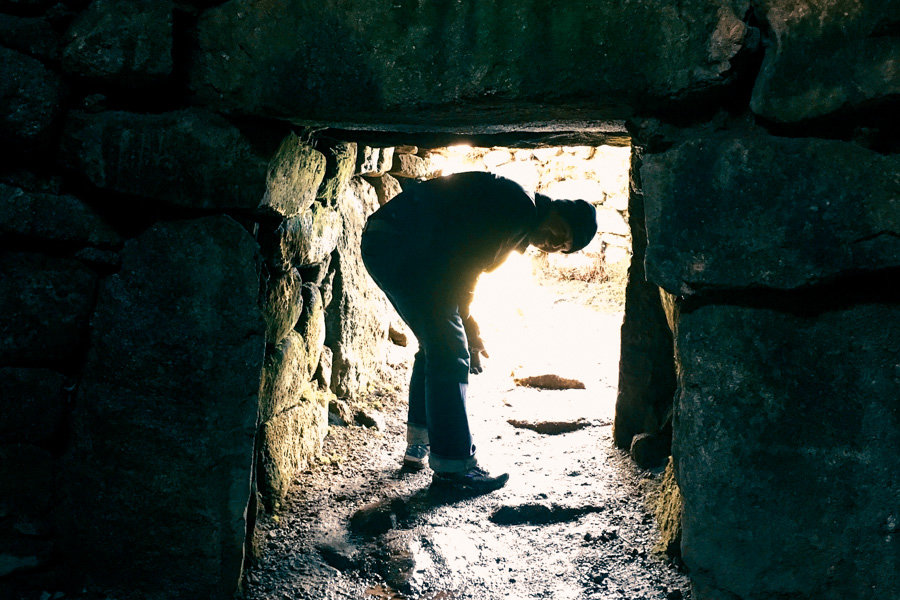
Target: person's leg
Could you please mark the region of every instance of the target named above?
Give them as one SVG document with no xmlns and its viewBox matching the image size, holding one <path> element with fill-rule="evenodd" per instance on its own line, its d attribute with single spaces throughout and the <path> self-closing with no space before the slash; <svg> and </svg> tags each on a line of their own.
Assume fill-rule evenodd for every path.
<svg viewBox="0 0 900 600">
<path fill-rule="evenodd" d="M 478 494 L 492 491 L 504 486 L 509 477 L 507 473 L 494 477 L 477 465 L 466 409 L 466 397 L 470 360 L 465 332 L 456 304 L 447 305 L 445 299 L 454 295 L 437 294 L 430 304 L 432 309 L 417 335 L 427 354 L 425 385 L 426 393 L 426 413 L 431 450 L 429 464 L 433 470 L 432 489 Z"/>
<path fill-rule="evenodd" d="M 362 259 L 371 277 L 382 290 L 400 316 L 418 338 L 421 307 L 427 305 L 427 301 L 421 298 L 421 290 L 413 283 L 421 279 L 413 275 L 415 265 L 410 263 L 409 258 L 417 253 L 397 249 L 397 236 L 382 232 L 364 232 L 362 240 Z M 426 416 L 426 401 L 425 378 L 427 357 L 422 343 L 415 356 L 409 386 L 407 428 L 407 447 L 403 460 L 403 466 L 414 469 L 423 468 L 427 463 L 429 451 L 429 439 Z"/>
<path fill-rule="evenodd" d="M 427 431 L 426 408 L 426 378 L 425 380 L 427 358 L 424 349 L 420 347 L 414 357 L 409 386 L 409 401 L 407 422 L 409 427 L 407 441 L 412 444 L 428 444 L 429 440 Z"/>
<path fill-rule="evenodd" d="M 469 358 L 464 330 L 457 306 L 446 301 L 446 294 L 431 299 L 428 311 L 417 324 L 417 337 L 427 356 L 424 380 L 426 419 L 431 449 L 429 462 L 433 470 L 463 472 L 474 464 L 474 451 L 465 405 L 468 378 Z"/>
<path fill-rule="evenodd" d="M 416 470 L 425 467 L 428 459 L 430 443 L 426 417 L 426 398 L 425 375 L 427 359 L 424 350 L 420 347 L 414 359 L 409 386 L 407 428 L 407 446 L 403 460 L 404 467 Z"/>
</svg>

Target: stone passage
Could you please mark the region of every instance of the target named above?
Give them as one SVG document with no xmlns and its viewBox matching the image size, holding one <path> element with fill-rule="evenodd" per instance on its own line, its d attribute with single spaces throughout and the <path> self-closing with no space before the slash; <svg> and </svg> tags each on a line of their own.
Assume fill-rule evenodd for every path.
<svg viewBox="0 0 900 600">
<path fill-rule="evenodd" d="M 91 584 L 118 597 L 122 587 L 150 598 L 229 598 L 237 585 L 258 494 L 273 509 L 295 470 L 306 464 L 325 432 L 326 404 L 364 394 L 389 327 L 374 295 L 357 265 L 356 236 L 366 213 L 398 191 L 400 173 L 419 178 L 420 155 L 400 143 L 434 147 L 466 135 L 484 145 L 589 144 L 630 137 L 634 145 L 628 213 L 635 254 L 627 293 L 615 443 L 655 464 L 672 447 L 672 476 L 684 499 L 680 550 L 700 600 L 861 599 L 900 596 L 896 453 L 898 430 L 895 283 L 900 266 L 898 4 L 893 0 L 634 1 L 550 4 L 542 0 L 345 2 L 0 0 L 0 592 Z"/>
</svg>

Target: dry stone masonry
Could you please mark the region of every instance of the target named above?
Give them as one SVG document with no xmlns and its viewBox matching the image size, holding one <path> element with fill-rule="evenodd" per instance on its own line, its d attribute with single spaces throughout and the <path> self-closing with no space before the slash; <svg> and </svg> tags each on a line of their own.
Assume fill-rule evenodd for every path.
<svg viewBox="0 0 900 600">
<path fill-rule="evenodd" d="M 359 264 L 358 240 L 365 217 L 414 179 L 434 175 L 431 152 L 457 138 L 481 146 L 519 148 L 484 155 L 497 169 L 518 152 L 557 152 L 546 146 L 596 146 L 630 137 L 633 146 L 628 197 L 605 198 L 603 253 L 630 239 L 633 246 L 623 328 L 615 443 L 652 464 L 672 458 L 659 506 L 669 554 L 680 555 L 694 583 L 695 600 L 863 600 L 900 597 L 900 521 L 897 276 L 900 272 L 900 133 L 895 120 L 900 94 L 900 6 L 895 0 L 650 0 L 550 3 L 540 0 L 481 2 L 272 2 L 268 0 L 0 0 L 0 597 L 84 587 L 117 598 L 230 598 L 238 587 L 257 508 L 275 510 L 297 471 L 312 461 L 328 428 L 328 407 L 362 401 L 377 375 L 392 320 L 384 301 Z"/>
</svg>

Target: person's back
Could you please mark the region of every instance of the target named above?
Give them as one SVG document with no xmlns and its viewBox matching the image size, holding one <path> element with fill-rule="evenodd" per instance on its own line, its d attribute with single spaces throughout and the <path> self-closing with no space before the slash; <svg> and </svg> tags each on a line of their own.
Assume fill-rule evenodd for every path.
<svg viewBox="0 0 900 600">
<path fill-rule="evenodd" d="M 396 240 L 398 245 L 412 252 L 431 273 L 455 280 L 461 287 L 471 284 L 481 272 L 493 270 L 512 249 L 527 247 L 527 235 L 537 224 L 539 217 L 533 199 L 519 184 L 486 172 L 465 172 L 420 182 L 412 185 L 377 211 L 370 219 L 387 221 L 403 239 Z"/>
<path fill-rule="evenodd" d="M 537 201 L 513 181 L 482 172 L 469 172 L 433 179 L 409 187 L 370 216 L 362 238 L 362 258 L 370 274 L 411 329 L 419 342 L 410 381 L 405 465 L 423 468 L 427 459 L 434 473 L 431 485 L 481 493 L 504 486 L 508 474 L 493 477 L 477 466 L 465 408 L 466 389 L 469 373 L 481 373 L 480 355 L 487 355 L 468 307 L 479 274 L 497 267 L 513 249 L 523 250 L 531 243 L 545 251 L 574 251 L 586 246 L 596 231 L 595 210 L 585 201 L 553 201 L 540 195 Z"/>
</svg>

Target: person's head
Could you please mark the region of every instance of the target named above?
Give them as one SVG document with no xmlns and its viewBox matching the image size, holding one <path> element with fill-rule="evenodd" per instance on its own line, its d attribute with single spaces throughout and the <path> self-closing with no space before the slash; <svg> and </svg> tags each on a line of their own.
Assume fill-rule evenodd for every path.
<svg viewBox="0 0 900 600">
<path fill-rule="evenodd" d="M 543 204 L 546 208 L 538 225 L 532 233 L 529 239 L 530 244 L 545 252 L 558 252 L 571 253 L 580 250 L 589 244 L 597 231 L 596 210 L 591 204 L 583 200 L 552 200 L 542 195 L 538 200 L 539 204 Z"/>
</svg>

